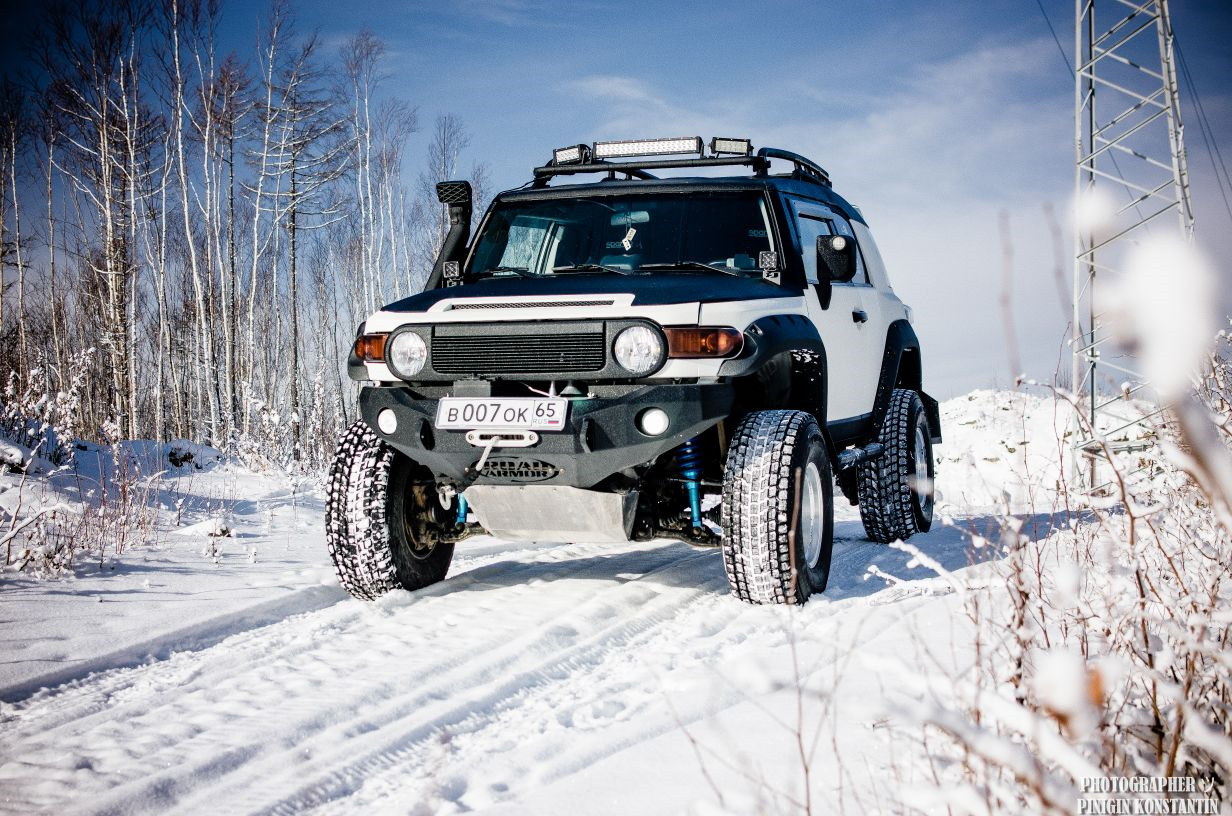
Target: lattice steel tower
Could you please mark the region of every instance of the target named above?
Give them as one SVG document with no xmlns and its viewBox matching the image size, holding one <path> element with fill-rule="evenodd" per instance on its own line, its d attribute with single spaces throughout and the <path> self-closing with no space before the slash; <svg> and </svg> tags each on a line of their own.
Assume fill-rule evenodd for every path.
<svg viewBox="0 0 1232 816">
<path fill-rule="evenodd" d="M 1116 279 L 1130 249 L 1149 235 L 1178 230 L 1185 240 L 1192 240 L 1193 222 L 1168 0 L 1130 1 L 1076 0 L 1075 47 L 1075 196 L 1080 215 L 1075 231 L 1073 342 L 1073 389 L 1080 397 L 1084 423 L 1102 435 L 1113 456 L 1137 455 L 1151 444 L 1134 434 L 1142 415 L 1130 401 L 1151 400 L 1149 384 L 1135 371 L 1132 358 L 1111 353 L 1096 286 Z M 1106 454 L 1094 435 L 1077 429 L 1072 436 L 1076 475 L 1089 492 L 1100 488 L 1098 463 Z"/>
</svg>

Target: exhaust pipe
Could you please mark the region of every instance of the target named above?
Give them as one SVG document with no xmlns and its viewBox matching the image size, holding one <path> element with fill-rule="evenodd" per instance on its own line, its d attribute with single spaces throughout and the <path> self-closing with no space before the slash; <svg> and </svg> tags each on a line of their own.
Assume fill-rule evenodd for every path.
<svg viewBox="0 0 1232 816">
<path fill-rule="evenodd" d="M 462 260 L 469 239 L 472 208 L 472 186 L 466 181 L 445 181 L 437 184 L 436 189 L 439 202 L 448 206 L 450 227 L 430 276 L 425 286 L 425 290 L 437 288 L 441 282 L 446 262 Z"/>
</svg>

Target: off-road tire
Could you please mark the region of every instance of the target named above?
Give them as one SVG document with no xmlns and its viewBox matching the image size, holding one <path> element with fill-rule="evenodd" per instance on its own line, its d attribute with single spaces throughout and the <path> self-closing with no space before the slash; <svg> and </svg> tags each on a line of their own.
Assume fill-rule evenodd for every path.
<svg viewBox="0 0 1232 816">
<path fill-rule="evenodd" d="M 804 604 L 812 593 L 824 591 L 828 578 L 833 542 L 833 480 L 825 441 L 814 417 L 804 411 L 776 410 L 749 413 L 738 425 L 731 440 L 725 466 L 721 520 L 724 565 L 733 596 L 752 604 Z M 814 564 L 806 564 L 802 505 L 810 495 L 818 497 L 822 506 L 812 515 L 820 529 L 820 548 Z M 811 465 L 814 486 L 807 490 L 802 485 Z"/>
<path fill-rule="evenodd" d="M 915 533 L 930 530 L 932 519 L 931 483 L 934 476 L 931 434 L 923 404 L 917 392 L 907 389 L 893 389 L 879 432 L 878 441 L 886 447 L 882 456 L 858 466 L 858 504 L 866 534 L 873 541 L 887 543 L 896 540 L 905 540 Z M 916 490 L 916 430 L 921 432 L 927 460 L 927 479 L 930 484 L 924 487 L 924 494 Z"/>
<path fill-rule="evenodd" d="M 373 600 L 395 589 L 415 590 L 442 580 L 447 573 L 454 547 L 452 542 L 425 540 L 416 549 L 407 516 L 415 511 L 410 482 L 416 464 L 378 438 L 364 422 L 358 420 L 346 430 L 340 439 L 329 473 L 326 510 L 326 540 L 341 586 L 358 599 Z"/>
</svg>

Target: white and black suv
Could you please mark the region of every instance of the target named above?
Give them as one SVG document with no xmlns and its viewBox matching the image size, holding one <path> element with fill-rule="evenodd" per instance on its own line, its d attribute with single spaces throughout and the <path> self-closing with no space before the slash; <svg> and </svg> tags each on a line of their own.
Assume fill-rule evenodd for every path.
<svg viewBox="0 0 1232 816">
<path fill-rule="evenodd" d="M 896 296 L 861 212 L 835 193 L 825 170 L 800 155 L 739 140 L 691 138 L 582 144 L 558 150 L 527 186 L 498 195 L 470 239 L 471 189 L 464 181 L 438 184 L 438 196 L 449 208 L 451 228 L 423 292 L 383 307 L 361 326 L 348 366 L 351 378 L 369 383 L 359 394 L 360 415 L 341 440 L 330 474 L 326 537 L 341 583 L 354 596 L 371 599 L 396 588 L 417 589 L 445 578 L 456 541 L 483 531 L 503 539 L 600 542 L 672 538 L 721 549 L 732 593 L 747 602 L 800 604 L 827 585 L 833 538 L 833 485 L 858 506 L 869 538 L 884 543 L 930 528 L 932 515 L 933 443 L 940 441 L 937 403 L 923 392 L 921 354 L 908 309 Z M 738 176 L 657 178 L 651 170 L 736 167 Z M 564 176 L 596 175 L 589 183 L 550 185 Z M 770 173 L 774 162 L 790 167 L 789 173 Z"/>
</svg>

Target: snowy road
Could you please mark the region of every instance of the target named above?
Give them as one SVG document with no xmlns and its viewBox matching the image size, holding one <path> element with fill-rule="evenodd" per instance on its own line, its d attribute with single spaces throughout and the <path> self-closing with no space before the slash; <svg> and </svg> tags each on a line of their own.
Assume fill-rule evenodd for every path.
<svg viewBox="0 0 1232 816">
<path fill-rule="evenodd" d="M 824 645 L 858 641 L 862 649 L 887 630 L 872 621 L 894 606 L 918 606 L 938 582 L 881 590 L 882 581 L 862 579 L 869 562 L 903 575 L 906 556 L 862 540 L 858 519 L 840 522 L 830 592 L 801 611 L 748 607 L 729 597 L 718 553 L 674 543 L 526 547 L 489 543 L 460 552 L 456 573 L 441 586 L 367 605 L 338 596 L 331 606 L 233 634 L 206 649 L 180 652 L 141 667 L 102 672 L 4 708 L 1 782 L 8 811 L 286 813 L 308 810 L 467 810 L 518 800 L 587 772 L 602 759 L 624 755 L 629 778 L 604 777 L 603 788 L 636 785 L 642 747 L 762 695 L 784 680 L 760 656 L 798 637 L 813 675 L 842 654 Z M 960 532 L 949 528 L 914 540 L 950 568 L 966 565 L 968 552 Z M 702 786 L 675 804 L 703 796 Z"/>
<path fill-rule="evenodd" d="M 109 651 L 58 670 L 57 686 L 32 693 L 11 682 L 0 705 L 0 810 L 9 813 L 448 813 L 478 810 L 500 813 L 792 812 L 803 802 L 805 766 L 816 812 L 877 810 L 890 793 L 922 771 L 911 746 L 890 741 L 883 725 L 894 716 L 895 686 L 876 666 L 885 658 L 921 667 L 961 664 L 968 623 L 946 582 L 924 567 L 908 567 L 909 555 L 865 540 L 856 510 L 839 501 L 831 586 L 802 609 L 750 607 L 729 596 L 719 553 L 664 541 L 641 544 L 514 545 L 481 538 L 461 545 L 447 581 L 418 593 L 396 593 L 373 605 L 352 600 L 321 577 L 320 501 L 304 501 L 285 519 L 250 501 L 251 533 L 236 537 L 237 552 L 295 552 L 300 585 L 277 581 L 278 599 L 201 622 L 201 605 L 150 604 L 155 640 Z M 995 518 L 974 512 L 910 541 L 948 570 L 962 569 L 993 550 L 972 548 L 970 532 L 995 535 Z M 9 626 L 5 647 L 37 651 L 33 638 L 22 641 Z M 905 582 L 869 577 L 870 565 Z"/>
</svg>

